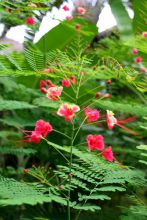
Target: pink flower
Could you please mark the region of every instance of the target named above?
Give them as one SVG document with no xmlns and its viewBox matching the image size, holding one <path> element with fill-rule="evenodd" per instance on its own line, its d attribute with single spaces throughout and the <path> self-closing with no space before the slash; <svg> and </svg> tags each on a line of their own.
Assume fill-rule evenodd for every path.
<svg viewBox="0 0 147 220">
<path fill-rule="evenodd" d="M 99 111 L 96 109 L 86 108 L 85 110 L 85 114 L 87 121 L 87 123 L 91 123 L 92 122 L 97 121 L 100 116 Z"/>
<path fill-rule="evenodd" d="M 63 79 L 62 82 L 62 86 L 69 87 L 70 87 L 70 80 L 66 79 Z"/>
<path fill-rule="evenodd" d="M 138 56 L 140 57 L 136 57 L 135 62 L 138 63 L 142 61 L 142 57 Z"/>
<path fill-rule="evenodd" d="M 75 114 L 74 113 L 79 111 L 80 110 L 79 106 L 72 104 L 74 105 L 68 104 L 62 104 L 58 110 L 57 114 L 60 116 L 65 117 L 66 122 L 67 121 L 70 121 L 74 118 Z"/>
<path fill-rule="evenodd" d="M 70 75 L 70 80 L 74 85 L 76 82 L 76 78 L 73 74 L 71 77 Z"/>
<path fill-rule="evenodd" d="M 109 147 L 102 151 L 102 154 L 105 159 L 111 162 L 115 159 L 113 155 L 112 148 L 110 145 Z"/>
<path fill-rule="evenodd" d="M 114 113 L 111 111 L 107 110 L 106 117 L 106 121 L 109 129 L 112 130 L 115 124 L 117 124 L 117 120 L 114 116 Z"/>
<path fill-rule="evenodd" d="M 138 53 L 138 50 L 135 48 L 132 49 L 132 54 L 134 54 L 134 55 Z"/>
<path fill-rule="evenodd" d="M 89 134 L 86 139 L 88 145 L 88 149 L 91 150 L 103 150 L 104 148 L 104 137 L 102 135 L 98 135 L 94 134 L 94 135 Z"/>
<path fill-rule="evenodd" d="M 66 5 L 61 8 L 65 11 L 69 11 L 69 9 L 67 5 Z"/>
<path fill-rule="evenodd" d="M 104 98 L 109 98 L 110 96 L 109 92 L 108 94 L 107 92 L 104 96 Z"/>
<path fill-rule="evenodd" d="M 51 124 L 43 120 L 38 120 L 36 123 L 35 128 L 35 132 L 39 133 L 44 137 L 46 137 L 48 133 L 49 133 L 53 130 L 51 125 L 49 125 Z"/>
<path fill-rule="evenodd" d="M 114 113 L 111 111 L 107 110 L 106 116 L 106 120 L 108 128 L 109 128 L 111 131 L 116 124 L 118 126 L 130 133 L 134 135 L 137 135 L 137 133 L 130 129 L 122 125 L 123 124 L 125 123 L 134 121 L 136 118 L 137 117 L 133 116 L 129 118 L 121 120 L 118 120 L 118 119 L 114 117 Z"/>
<path fill-rule="evenodd" d="M 78 7 L 77 9 L 80 14 L 84 15 L 86 11 L 86 9 L 82 7 Z"/>
<path fill-rule="evenodd" d="M 40 142 L 41 138 L 44 137 L 44 138 L 53 130 L 51 124 L 43 120 L 38 120 L 35 125 L 35 129 L 33 131 L 29 131 L 23 130 L 21 131 L 25 134 L 25 138 L 22 142 L 24 143 L 31 142 L 37 143 L 36 144 Z"/>
<path fill-rule="evenodd" d="M 51 87 L 47 89 L 47 91 L 46 95 L 48 99 L 55 101 L 57 101 L 61 95 L 63 88 L 62 86 L 53 86 L 55 87 Z"/>
<path fill-rule="evenodd" d="M 75 28 L 78 30 L 79 28 L 80 30 L 81 25 L 80 24 L 76 24 Z"/>
<path fill-rule="evenodd" d="M 147 36 L 147 32 L 143 32 L 142 35 L 142 36 L 146 38 Z"/>
<path fill-rule="evenodd" d="M 34 25 L 35 23 L 35 22 L 34 18 L 30 17 L 27 17 L 26 20 L 26 24 L 30 25 Z"/>
<path fill-rule="evenodd" d="M 147 70 L 145 67 L 141 67 L 140 70 L 142 73 L 145 73 Z"/>
</svg>

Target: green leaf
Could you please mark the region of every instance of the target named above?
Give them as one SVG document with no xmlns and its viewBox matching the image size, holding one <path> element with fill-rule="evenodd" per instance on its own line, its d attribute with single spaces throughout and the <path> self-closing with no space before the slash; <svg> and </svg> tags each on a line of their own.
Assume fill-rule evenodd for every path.
<svg viewBox="0 0 147 220">
<path fill-rule="evenodd" d="M 20 101 L 6 100 L 0 100 L 0 111 L 8 110 L 21 109 L 29 109 L 36 108 L 36 106 L 29 104 L 26 102 Z"/>
<path fill-rule="evenodd" d="M 51 100 L 50 100 L 46 97 L 42 97 L 34 99 L 33 104 L 40 107 L 45 107 L 49 108 L 56 109 L 59 107 L 59 102 L 55 102 Z"/>
<path fill-rule="evenodd" d="M 133 23 L 133 28 L 135 33 L 142 33 L 142 32 L 147 30 L 147 22 L 146 24 L 147 18 L 147 1 L 145 0 L 140 0 L 142 1 L 136 0 L 134 0 L 132 1 L 133 5 L 134 14 Z"/>
<path fill-rule="evenodd" d="M 123 100 L 121 103 L 113 101 L 99 101 L 98 104 L 98 106 L 100 106 L 105 109 L 107 110 L 111 110 L 115 112 L 115 111 L 118 112 L 131 113 L 133 115 L 139 116 L 143 116 L 147 115 L 147 107 L 146 107 L 143 105 L 139 105 L 135 103 L 127 104 L 128 103 L 123 103 Z"/>
<path fill-rule="evenodd" d="M 88 204 L 82 205 L 83 204 L 78 204 L 72 208 L 74 208 L 75 209 L 88 211 L 86 210 L 91 211 L 93 212 L 97 210 L 101 210 L 101 207 L 99 206 L 93 205 L 86 203 Z"/>
<path fill-rule="evenodd" d="M 33 149 L 29 148 L 28 149 L 20 148 L 15 149 L 13 148 L 4 147 L 0 147 L 0 154 L 6 154 L 19 155 L 23 153 L 25 155 L 35 154 L 37 151 Z"/>
<path fill-rule="evenodd" d="M 145 38 L 141 36 L 136 36 L 138 37 L 132 38 L 130 39 L 125 42 L 125 46 L 126 45 L 132 48 L 136 48 L 140 51 L 147 54 L 147 38 Z"/>
<path fill-rule="evenodd" d="M 97 32 L 97 27 L 91 22 L 87 20 L 84 20 L 80 18 L 73 18 L 75 19 L 71 19 L 70 22 L 66 21 L 64 21 L 55 27 L 42 37 L 36 44 L 36 45 L 40 50 L 44 52 L 44 49 L 47 53 L 47 51 L 57 49 L 64 49 L 66 45 L 67 46 L 71 46 L 71 45 L 79 35 L 81 38 L 83 44 L 84 41 L 84 46 L 87 46 L 92 40 L 95 36 Z M 78 30 L 77 31 L 75 27 L 77 23 L 81 25 L 81 28 Z"/>
<path fill-rule="evenodd" d="M 0 201 L 0 205 L 14 205 L 27 204 L 34 205 L 38 203 L 49 202 L 51 202 L 51 198 L 48 196 L 44 194 L 43 190 L 39 190 L 36 186 L 32 186 L 26 183 L 22 183 L 17 181 L 13 179 L 7 178 L 0 176 L 0 197 L 1 197 Z"/>
<path fill-rule="evenodd" d="M 88 196 L 86 195 L 82 195 L 79 199 L 79 201 L 87 200 L 91 199 L 89 200 L 110 200 L 111 198 L 109 196 L 105 195 L 92 194 Z"/>
<path fill-rule="evenodd" d="M 122 40 L 125 40 L 131 37 L 129 36 L 132 36 L 132 23 L 131 19 L 128 14 L 121 0 L 109 0 L 109 4 L 111 8 L 113 14 L 116 20 L 118 28 L 120 32 L 120 36 Z"/>
<path fill-rule="evenodd" d="M 126 191 L 126 189 L 122 187 L 116 186 L 103 186 L 105 187 L 98 188 L 97 191 L 114 191 L 112 192 L 119 191 Z"/>
<path fill-rule="evenodd" d="M 143 150 L 147 151 L 147 145 L 139 145 L 141 146 L 137 146 L 137 149 Z"/>
</svg>

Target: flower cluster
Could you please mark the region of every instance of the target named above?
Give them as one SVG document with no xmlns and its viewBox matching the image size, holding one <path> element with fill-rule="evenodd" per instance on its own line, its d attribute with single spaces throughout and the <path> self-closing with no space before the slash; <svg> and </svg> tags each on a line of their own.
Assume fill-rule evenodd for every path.
<svg viewBox="0 0 147 220">
<path fill-rule="evenodd" d="M 71 83 L 74 84 L 76 83 L 76 79 L 75 76 L 72 76 L 68 79 L 62 79 L 62 84 L 62 86 L 55 85 L 51 80 L 40 80 L 40 90 L 41 92 L 46 94 L 47 98 L 54 101 L 57 101 L 61 95 L 63 88 L 63 86 L 68 87 L 70 87 Z M 86 138 L 87 146 L 88 144 L 88 149 L 91 151 L 96 150 L 101 151 L 101 155 L 107 160 L 111 162 L 115 160 L 116 161 L 117 161 L 114 156 L 113 154 L 112 147 L 110 146 L 106 148 L 104 148 L 105 144 L 104 143 L 104 138 L 102 135 L 92 134 L 88 134 Z M 41 138 L 45 138 L 53 129 L 51 125 L 47 122 L 43 120 L 39 120 L 36 122 L 35 129 L 32 131 L 28 131 L 24 130 L 23 132 L 26 136 L 24 142 L 28 142 L 39 143 L 41 139 Z M 131 122 L 135 120 L 135 116 L 126 119 L 120 120 L 115 117 L 113 112 L 107 109 L 106 114 L 106 122 L 108 127 L 111 131 L 114 127 L 116 125 L 135 135 L 138 134 L 122 125 L 123 124 L 129 122 Z M 66 122 L 70 122 L 70 120 L 73 124 L 73 118 L 75 117 L 75 113 L 79 112 L 80 111 L 80 107 L 78 105 L 74 104 L 62 103 L 64 104 L 61 104 L 57 111 L 57 115 L 64 117 Z M 83 108 L 84 113 L 85 117 L 83 123 L 86 121 L 88 123 L 93 123 L 97 121 L 100 117 L 100 111 L 94 108 L 94 109 L 88 106 L 89 107 Z M 110 96 L 107 92 L 103 97 L 103 98 L 107 98 Z M 102 96 L 100 92 L 97 92 L 96 97 Z M 107 84 L 111 84 L 111 80 L 107 80 L 106 82 Z"/>
<path fill-rule="evenodd" d="M 58 86 L 54 85 L 50 80 L 43 81 L 45 80 L 41 80 L 40 83 L 40 90 L 42 93 L 46 93 L 47 98 L 54 101 L 57 101 L 61 95 L 63 88 L 62 86 Z"/>
<path fill-rule="evenodd" d="M 31 142 L 36 143 L 36 144 L 40 142 L 41 138 L 45 138 L 53 129 L 50 123 L 43 120 L 38 120 L 35 125 L 35 129 L 32 131 L 21 130 L 23 131 L 23 133 L 27 136 L 23 137 L 25 138 L 23 142 L 25 143 L 27 142 Z"/>
<path fill-rule="evenodd" d="M 72 82 L 72 84 L 75 84 L 76 82 L 76 78 L 73 74 L 71 77 L 70 75 L 70 79 L 62 79 L 62 86 L 66 87 L 70 87 Z"/>
<path fill-rule="evenodd" d="M 101 135 L 93 134 L 95 135 L 89 134 L 86 139 L 89 151 L 90 150 L 99 150 L 103 152 L 101 153 L 103 157 L 107 160 L 111 162 L 115 159 L 113 153 L 112 148 L 110 145 L 108 148 L 104 149 L 104 137 Z"/>
<path fill-rule="evenodd" d="M 142 73 L 146 73 L 147 71 L 147 70 L 142 64 L 142 57 L 141 56 L 137 56 L 135 59 L 135 63 L 138 63 L 139 65 L 140 70 Z M 139 52 L 137 48 L 133 48 L 132 50 L 132 54 L 135 55 L 137 55 Z M 142 32 L 145 33 L 147 32 Z M 144 37 L 144 34 L 143 35 Z"/>
</svg>

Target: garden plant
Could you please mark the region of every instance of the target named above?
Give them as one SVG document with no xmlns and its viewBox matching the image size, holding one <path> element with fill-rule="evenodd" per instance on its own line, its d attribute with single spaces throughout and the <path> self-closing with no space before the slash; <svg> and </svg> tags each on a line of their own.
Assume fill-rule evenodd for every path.
<svg viewBox="0 0 147 220">
<path fill-rule="evenodd" d="M 99 34 L 95 18 L 99 19 L 99 15 L 106 2 L 98 0 L 94 7 L 89 1 L 73 1 L 75 5 L 72 17 L 67 14 L 70 10 L 68 2 L 39 0 L 26 1 L 11 1 L 0 1 L 0 21 L 5 26 L 1 37 L 2 39 L 10 28 L 19 25 L 25 24 L 27 28 L 24 45 L 24 50 L 20 52 L 11 50 L 11 44 L 0 44 L 0 188 L 0 220 L 99 220 L 113 219 L 118 220 L 145 220 L 147 216 L 146 195 L 146 169 L 147 163 L 146 159 L 147 153 L 146 137 L 147 131 L 147 101 L 146 97 L 147 87 L 147 5 L 145 0 L 140 1 L 136 0 L 129 1 L 113 0 L 107 1 L 116 20 L 117 26 Z M 66 15 L 64 20 L 41 37 L 37 42 L 33 43 L 34 37 L 43 19 L 53 6 L 60 7 Z M 127 10 L 130 7 L 134 14 L 134 18 L 130 18 Z"/>
</svg>

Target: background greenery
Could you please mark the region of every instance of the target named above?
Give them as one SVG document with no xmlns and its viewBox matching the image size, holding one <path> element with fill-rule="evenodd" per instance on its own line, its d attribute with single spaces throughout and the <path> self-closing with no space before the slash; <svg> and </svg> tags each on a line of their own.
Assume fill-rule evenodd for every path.
<svg viewBox="0 0 147 220">
<path fill-rule="evenodd" d="M 101 35 L 91 20 L 80 16 L 73 18 L 70 22 L 64 21 L 50 31 L 35 44 L 31 43 L 45 13 L 55 5 L 59 6 L 62 2 L 56 1 L 32 1 L 37 7 L 28 11 L 28 1 L 5 1 L 0 1 L 1 9 L 0 21 L 5 24 L 5 33 L 10 27 L 25 23 L 25 18 L 33 15 L 36 19 L 36 24 L 30 31 L 26 41 L 24 51 L 20 53 L 16 52 L 8 53 L 6 45 L 0 45 L 0 143 L 0 220 L 28 220 L 32 219 L 39 220 L 62 220 L 67 218 L 65 193 L 71 188 L 71 199 L 70 203 L 72 215 L 72 219 L 76 219 L 80 210 L 79 220 L 101 219 L 142 220 L 147 218 L 145 178 L 146 170 L 146 159 L 147 109 L 146 100 L 147 84 L 146 73 L 140 73 L 140 64 L 135 64 L 134 60 L 136 56 L 132 55 L 132 48 L 137 48 L 143 60 L 142 65 L 147 68 L 147 51 L 146 46 L 147 38 L 142 37 L 142 32 L 146 31 L 147 7 L 145 0 L 126 1 L 127 7 L 131 7 L 135 13 L 132 21 L 129 17 L 123 1 L 108 0 L 118 25 L 112 30 L 107 31 Z M 137 132 L 138 136 L 133 136 L 117 126 L 110 132 L 105 124 L 83 125 L 75 141 L 75 146 L 73 150 L 72 182 L 69 186 L 67 161 L 56 151 L 59 150 L 69 159 L 69 139 L 53 131 L 49 136 L 49 146 L 43 139 L 38 145 L 30 144 L 19 147 L 19 141 L 24 137 L 20 129 L 32 130 L 36 121 L 41 118 L 51 123 L 55 129 L 69 135 L 72 127 L 56 115 L 59 103 L 50 101 L 39 91 L 39 79 L 51 79 L 55 84 L 60 84 L 66 72 L 69 77 L 74 74 L 79 82 L 80 78 L 79 71 L 84 72 L 83 83 L 80 88 L 77 103 L 81 108 L 85 102 L 92 99 L 97 91 L 110 93 L 110 98 L 96 101 L 94 105 L 104 115 L 107 109 L 112 110 L 118 118 L 126 118 L 134 115 L 138 118 L 126 126 Z M 126 170 L 120 169 L 117 163 L 109 163 L 98 157 L 93 153 L 87 152 L 85 144 L 77 144 L 85 142 L 85 136 L 90 133 L 99 133 L 104 135 L 106 146 L 112 145 L 117 158 L 125 166 Z M 73 102 L 71 97 L 75 98 L 72 88 L 66 88 L 62 98 L 66 102 Z M 83 117 L 80 113 L 76 119 L 76 126 L 80 124 Z M 53 73 L 43 73 L 44 68 L 53 68 Z M 74 28 L 77 23 L 81 25 L 80 31 Z M 105 81 L 109 79 L 113 80 L 109 86 Z M 29 169 L 28 173 L 24 173 L 23 169 Z M 23 19 L 17 19 L 21 14 Z M 39 15 L 34 14 L 38 9 Z M 6 7 L 12 10 L 5 11 Z M 19 7 L 20 12 L 16 11 Z"/>
</svg>

